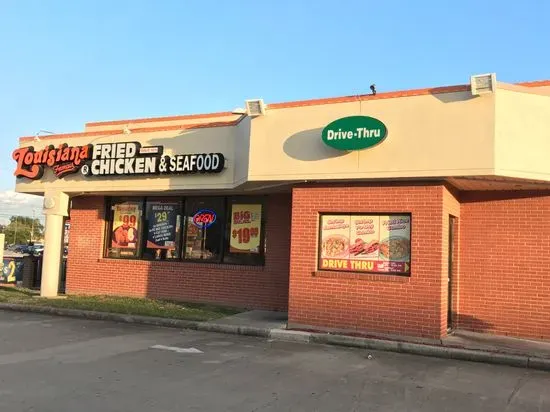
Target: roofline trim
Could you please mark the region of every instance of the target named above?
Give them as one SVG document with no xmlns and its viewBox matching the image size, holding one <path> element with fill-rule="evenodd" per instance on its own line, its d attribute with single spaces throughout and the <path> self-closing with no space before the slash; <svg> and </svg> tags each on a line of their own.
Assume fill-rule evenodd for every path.
<svg viewBox="0 0 550 412">
<path fill-rule="evenodd" d="M 550 80 L 538 80 L 540 81 L 536 81 L 524 82 L 516 83 L 516 85 L 527 87 L 541 87 L 550 86 Z"/>
<path fill-rule="evenodd" d="M 270 104 L 266 105 L 268 110 L 329 104 L 344 103 L 348 102 L 418 96 L 433 94 L 438 94 L 462 92 L 470 90 L 470 84 L 461 85 L 425 88 L 379 93 L 375 95 L 367 94 L 338 97 L 303 100 Z M 235 115 L 231 112 L 216 112 L 214 113 L 174 116 L 143 118 L 124 120 L 120 120 L 97 122 L 89 122 L 84 125 L 88 126 L 101 126 L 134 123 L 142 123 L 179 120 L 201 119 L 230 116 Z M 233 121 L 221 122 L 195 123 L 184 125 L 163 126 L 135 128 L 131 129 L 134 132 L 147 132 L 177 130 L 216 127 L 232 126 L 238 124 L 244 118 L 241 117 Z M 83 132 L 50 135 L 39 137 L 43 140 L 103 135 L 107 136 L 121 134 L 123 131 L 115 130 Z M 527 87 L 541 87 L 550 86 L 550 80 L 535 81 L 514 83 L 515 85 Z M 19 139 L 20 143 L 34 140 L 34 136 L 24 136 Z"/>
<path fill-rule="evenodd" d="M 141 123 L 156 122 L 173 121 L 182 120 L 203 119 L 215 117 L 219 117 L 234 116 L 233 112 L 215 112 L 213 113 L 198 114 L 184 115 L 166 116 L 160 117 L 154 117 L 131 119 L 123 120 L 103 121 L 89 122 L 85 123 L 85 127 L 92 127 L 114 125 L 122 125 L 130 123 Z"/>
<path fill-rule="evenodd" d="M 437 94 L 461 92 L 470 90 L 470 85 L 457 85 L 455 86 L 449 86 L 408 90 L 391 92 L 379 93 L 375 95 L 371 94 L 356 95 L 330 98 L 315 99 L 271 104 L 267 104 L 267 109 L 276 109 L 297 107 L 318 105 L 340 103 L 369 100 L 375 100 L 393 98 L 418 96 L 432 94 Z"/>
<path fill-rule="evenodd" d="M 129 130 L 134 133 L 139 133 L 165 131 L 195 129 L 221 127 L 225 127 L 237 125 L 243 119 L 240 118 L 233 121 L 202 123 L 198 123 L 183 125 L 161 126 L 151 127 L 133 128 Z M 40 141 L 48 140 L 87 137 L 90 136 L 109 136 L 123 134 L 123 131 L 119 130 L 107 130 L 103 131 L 99 131 L 81 132 L 75 133 L 57 134 L 44 136 L 40 136 Z M 34 141 L 35 137 L 33 136 L 24 136 L 19 139 L 20 142 Z"/>
<path fill-rule="evenodd" d="M 270 104 L 267 105 L 267 109 L 276 109 L 297 107 L 350 102 L 357 101 L 373 100 L 393 98 L 418 96 L 432 94 L 440 94 L 461 92 L 466 91 L 470 91 L 471 87 L 468 83 L 463 85 L 445 86 L 440 87 L 424 88 L 390 92 L 379 93 L 375 95 L 371 94 L 354 95 L 348 96 L 305 100 Z M 550 80 L 537 81 L 516 83 L 517 86 L 532 87 L 539 87 L 550 86 Z"/>
</svg>

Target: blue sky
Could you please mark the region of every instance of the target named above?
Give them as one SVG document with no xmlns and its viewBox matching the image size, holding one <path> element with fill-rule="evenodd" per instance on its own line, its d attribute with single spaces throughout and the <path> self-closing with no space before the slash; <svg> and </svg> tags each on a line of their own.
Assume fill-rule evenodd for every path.
<svg viewBox="0 0 550 412">
<path fill-rule="evenodd" d="M 358 0 L 198 1 L 144 0 L 122 1 L 0 0 L 0 192 L 14 189 L 12 153 L 20 135 L 33 135 L 41 129 L 62 132 L 81 131 L 86 121 L 107 120 L 231 110 L 248 98 L 262 97 L 267 102 L 367 93 L 372 82 L 381 91 L 466 83 L 472 73 L 496 72 L 499 80 L 509 82 L 550 79 L 550 56 L 548 52 L 550 2 L 526 0 L 520 3 L 509 1 L 378 1 Z M 0 214 L 8 210 L 2 199 L 13 195 L 0 194 Z"/>
</svg>

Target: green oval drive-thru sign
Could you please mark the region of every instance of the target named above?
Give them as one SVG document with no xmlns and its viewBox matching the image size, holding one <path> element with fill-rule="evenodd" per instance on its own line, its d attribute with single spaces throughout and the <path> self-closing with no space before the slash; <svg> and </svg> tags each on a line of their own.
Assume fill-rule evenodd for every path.
<svg viewBox="0 0 550 412">
<path fill-rule="evenodd" d="M 324 128 L 322 132 L 322 139 L 325 144 L 338 150 L 359 150 L 368 148 L 378 144 L 386 138 L 387 132 L 386 126 L 380 120 L 367 116 L 350 116 L 333 121 Z"/>
</svg>

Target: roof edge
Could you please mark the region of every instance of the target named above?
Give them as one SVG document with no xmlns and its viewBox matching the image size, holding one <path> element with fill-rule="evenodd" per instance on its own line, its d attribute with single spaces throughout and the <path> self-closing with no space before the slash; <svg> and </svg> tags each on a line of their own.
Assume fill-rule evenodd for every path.
<svg viewBox="0 0 550 412">
<path fill-rule="evenodd" d="M 194 129 L 209 128 L 233 126 L 238 124 L 242 119 L 242 117 L 233 121 L 202 123 L 198 123 L 183 125 L 160 126 L 152 127 L 131 128 L 131 132 L 139 133 L 148 132 L 165 131 Z M 77 138 L 91 136 L 105 136 L 105 137 L 114 135 L 123 134 L 123 131 L 119 130 L 109 130 L 103 131 L 98 131 L 80 132 L 74 133 L 56 134 L 44 136 L 40 136 L 40 141 L 58 139 Z M 24 136 L 19 139 L 20 142 L 35 141 L 35 136 Z"/>
<path fill-rule="evenodd" d="M 339 97 L 315 99 L 269 104 L 267 105 L 267 109 L 276 109 L 296 107 L 318 105 L 340 103 L 369 100 L 375 100 L 392 98 L 418 96 L 422 95 L 452 93 L 466 91 L 470 91 L 470 85 L 457 85 L 453 86 L 449 86 L 415 89 L 399 91 L 370 94 L 355 95 Z"/>
<path fill-rule="evenodd" d="M 541 87 L 550 86 L 550 80 L 537 80 L 539 81 L 522 82 L 516 83 L 516 85 L 528 87 Z"/>
<path fill-rule="evenodd" d="M 85 124 L 86 127 L 92 127 L 124 124 L 133 123 L 140 123 L 157 122 L 172 121 L 183 120 L 202 119 L 216 117 L 234 116 L 233 112 L 212 112 L 214 113 L 197 114 L 153 117 L 142 118 L 121 120 L 103 121 L 87 122 Z"/>
<path fill-rule="evenodd" d="M 417 96 L 433 94 L 456 93 L 470 90 L 470 84 L 414 89 L 379 93 L 375 95 L 371 94 L 364 94 L 329 98 L 311 99 L 270 104 L 267 105 L 267 109 L 277 109 L 318 105 L 351 102 L 357 101 L 387 99 L 392 98 Z M 163 121 L 201 119 L 230 116 L 235 115 L 231 112 L 215 112 L 213 113 L 144 118 L 121 120 L 90 122 L 85 123 L 86 127 L 93 126 L 101 126 L 134 123 L 143 123 Z M 242 117 L 233 121 L 221 122 L 196 123 L 184 125 L 132 128 L 132 132 L 147 132 L 190 129 L 231 126 L 240 123 Z M 97 131 L 57 134 L 45 136 L 41 136 L 39 140 L 103 135 L 107 136 L 121 134 L 123 131 L 115 130 L 108 130 L 106 131 Z M 550 80 L 537 80 L 539 81 L 519 82 L 514 85 L 529 87 L 541 87 L 550 86 Z M 19 139 L 20 143 L 34 140 L 34 136 L 24 136 Z"/>
</svg>

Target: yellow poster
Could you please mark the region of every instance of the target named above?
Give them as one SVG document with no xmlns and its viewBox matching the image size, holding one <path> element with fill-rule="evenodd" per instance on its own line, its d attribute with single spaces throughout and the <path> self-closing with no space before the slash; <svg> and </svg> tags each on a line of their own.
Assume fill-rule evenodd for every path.
<svg viewBox="0 0 550 412">
<path fill-rule="evenodd" d="M 136 249 L 138 244 L 140 213 L 140 203 L 123 203 L 113 206 L 113 210 L 112 245 L 113 248 L 117 248 Z"/>
<path fill-rule="evenodd" d="M 256 254 L 260 253 L 261 218 L 262 204 L 232 204 L 231 218 L 230 249 L 230 253 L 252 253 Z"/>
</svg>

